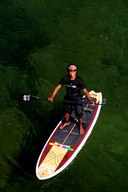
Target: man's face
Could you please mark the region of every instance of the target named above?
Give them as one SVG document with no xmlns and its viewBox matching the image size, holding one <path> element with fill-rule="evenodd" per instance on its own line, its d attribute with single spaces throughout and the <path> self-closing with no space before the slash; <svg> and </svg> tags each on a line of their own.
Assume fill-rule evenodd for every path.
<svg viewBox="0 0 128 192">
<path fill-rule="evenodd" d="M 77 67 L 74 65 L 70 65 L 68 69 L 69 74 L 72 76 L 73 74 L 73 76 L 76 75 L 77 71 Z"/>
</svg>

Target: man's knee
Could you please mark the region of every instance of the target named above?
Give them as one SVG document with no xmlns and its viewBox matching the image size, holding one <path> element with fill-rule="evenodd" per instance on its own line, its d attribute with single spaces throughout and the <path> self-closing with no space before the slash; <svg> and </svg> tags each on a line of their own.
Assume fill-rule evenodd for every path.
<svg viewBox="0 0 128 192">
<path fill-rule="evenodd" d="M 77 106 L 76 109 L 76 114 L 78 118 L 82 118 L 83 114 L 83 107 L 81 106 Z"/>
</svg>

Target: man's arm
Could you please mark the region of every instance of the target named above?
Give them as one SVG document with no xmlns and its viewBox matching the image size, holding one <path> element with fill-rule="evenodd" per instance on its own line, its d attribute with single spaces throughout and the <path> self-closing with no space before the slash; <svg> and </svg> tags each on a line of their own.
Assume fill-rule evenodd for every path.
<svg viewBox="0 0 128 192">
<path fill-rule="evenodd" d="M 83 90 L 83 91 L 92 105 L 95 106 L 95 105 L 91 98 L 89 93 L 85 87 Z"/>
<path fill-rule="evenodd" d="M 61 87 L 61 85 L 59 83 L 55 88 L 51 96 L 51 97 L 48 98 L 49 101 L 53 102 L 53 99 L 55 95 L 56 95 L 58 91 Z"/>
</svg>

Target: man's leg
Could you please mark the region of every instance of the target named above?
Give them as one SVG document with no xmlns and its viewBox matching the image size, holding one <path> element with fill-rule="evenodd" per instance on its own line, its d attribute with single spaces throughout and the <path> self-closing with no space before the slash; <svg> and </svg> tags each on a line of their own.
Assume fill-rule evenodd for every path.
<svg viewBox="0 0 128 192">
<path fill-rule="evenodd" d="M 69 103 L 65 102 L 63 103 L 63 107 L 65 115 L 65 119 L 64 123 L 60 126 L 60 129 L 62 129 L 66 126 L 70 124 L 69 117 L 71 113 L 72 109 L 71 110 L 71 105 Z M 67 98 L 65 97 L 64 100 L 68 99 L 67 100 L 69 99 Z"/>
<path fill-rule="evenodd" d="M 70 124 L 69 117 L 69 113 L 65 113 L 65 121 L 60 127 L 60 129 L 62 129 L 66 126 Z"/>
<path fill-rule="evenodd" d="M 76 114 L 79 120 L 79 122 L 80 134 L 83 134 L 84 133 L 84 129 L 82 124 L 83 110 L 83 106 L 81 105 L 75 105 Z"/>
<path fill-rule="evenodd" d="M 69 113 L 65 113 L 65 121 L 69 121 Z"/>
<path fill-rule="evenodd" d="M 80 128 L 80 134 L 84 134 L 84 129 L 82 125 L 82 118 L 79 118 Z"/>
</svg>

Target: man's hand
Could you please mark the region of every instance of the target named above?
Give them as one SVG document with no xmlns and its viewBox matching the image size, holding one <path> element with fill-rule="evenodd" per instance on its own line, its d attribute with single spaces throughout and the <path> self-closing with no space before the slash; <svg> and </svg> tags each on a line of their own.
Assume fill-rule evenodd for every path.
<svg viewBox="0 0 128 192">
<path fill-rule="evenodd" d="M 91 103 L 91 106 L 95 106 L 95 104 L 92 100 L 93 103 Z"/>
<path fill-rule="evenodd" d="M 53 97 L 49 97 L 48 100 L 52 102 L 53 102 Z"/>
</svg>

